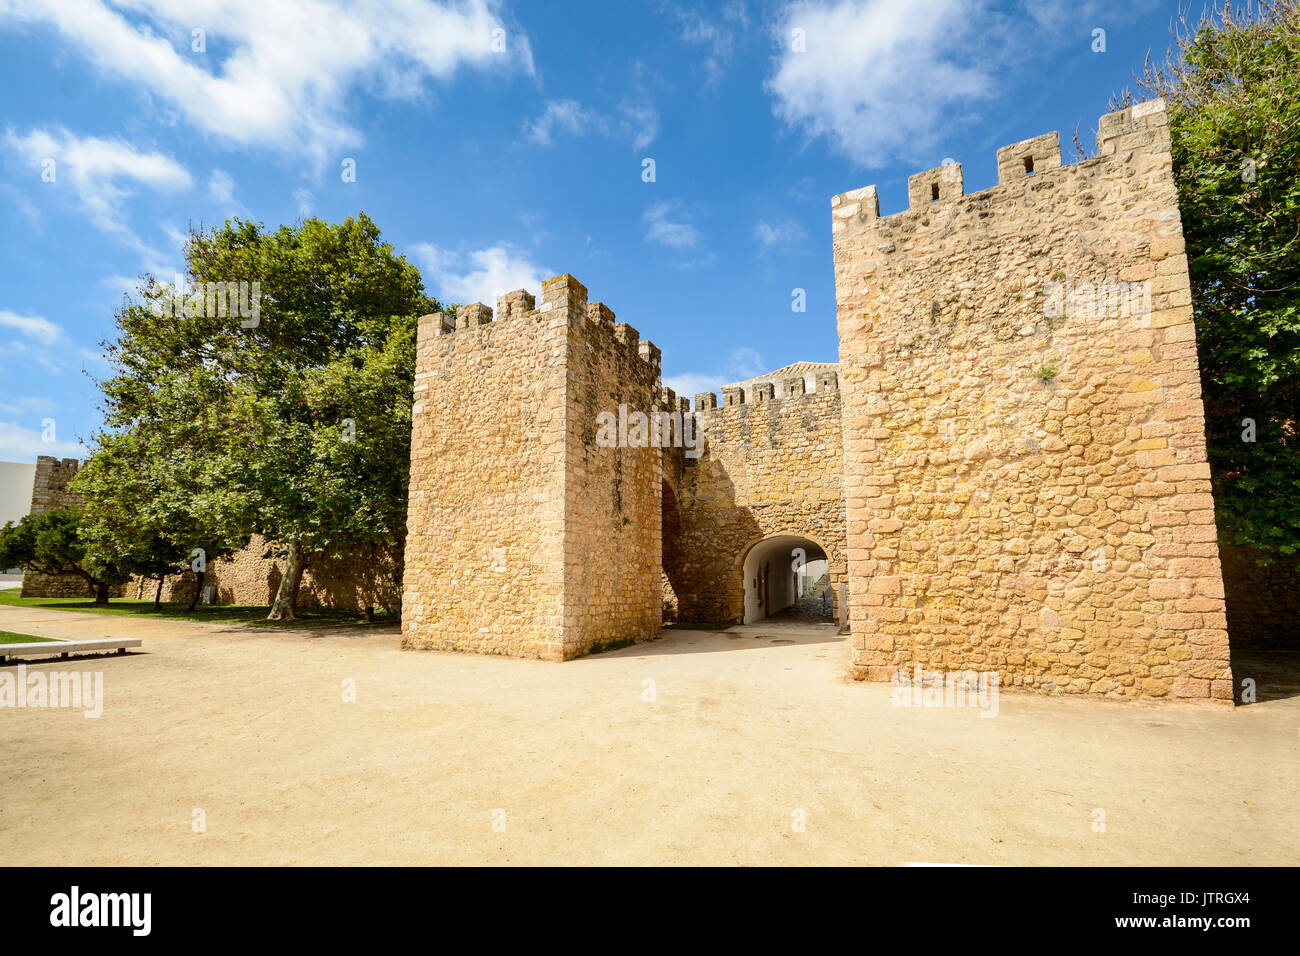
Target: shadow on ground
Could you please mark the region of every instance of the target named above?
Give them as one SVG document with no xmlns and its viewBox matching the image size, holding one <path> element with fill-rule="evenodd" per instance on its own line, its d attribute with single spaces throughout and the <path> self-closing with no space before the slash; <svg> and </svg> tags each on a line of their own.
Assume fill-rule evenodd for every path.
<svg viewBox="0 0 1300 956">
<path fill-rule="evenodd" d="M 1255 702 L 1262 702 L 1300 697 L 1300 650 L 1234 650 L 1230 653 L 1234 687 L 1234 701 L 1242 704 L 1243 680 L 1249 679 L 1254 681 Z"/>
<path fill-rule="evenodd" d="M 836 626 L 832 624 L 789 623 L 770 619 L 750 625 L 738 625 L 722 630 L 692 630 L 685 626 L 666 629 L 655 640 L 604 652 L 597 656 L 655 656 L 760 649 L 776 645 L 800 645 L 833 644 L 845 641 L 846 637 L 838 635 Z"/>
</svg>

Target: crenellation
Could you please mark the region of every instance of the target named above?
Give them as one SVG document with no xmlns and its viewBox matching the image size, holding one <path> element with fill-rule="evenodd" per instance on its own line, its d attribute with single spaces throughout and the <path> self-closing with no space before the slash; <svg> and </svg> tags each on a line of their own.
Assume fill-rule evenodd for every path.
<svg viewBox="0 0 1300 956">
<path fill-rule="evenodd" d="M 428 339 L 438 335 L 449 334 L 455 331 L 455 317 L 447 313 L 434 313 L 420 316 L 417 321 L 417 339 L 423 338 Z"/>
<path fill-rule="evenodd" d="M 802 538 L 826 554 L 817 601 L 832 600 L 852 626 L 853 677 L 888 681 L 902 668 L 994 671 L 1004 685 L 1050 693 L 1230 700 L 1231 679 L 1187 266 L 1162 102 L 1111 113 L 1099 122 L 1100 157 L 1064 167 L 1057 132 L 999 148 L 997 186 L 966 196 L 961 164 L 951 162 L 908 178 L 909 209 L 882 219 L 874 185 L 831 198 L 840 363 L 800 363 L 690 399 L 661 384 L 661 351 L 567 274 L 544 281 L 539 309 L 523 289 L 498 299 L 496 328 L 465 343 L 439 339 L 447 319 L 426 315 L 419 322 L 402 646 L 470 650 L 565 660 L 612 644 L 649 639 L 667 617 L 721 623 L 752 619 L 751 597 L 785 570 L 786 556 L 751 549 Z M 658 429 L 678 414 L 674 443 L 635 439 L 631 420 L 647 411 Z M 477 302 L 457 313 L 457 329 L 491 323 L 491 310 Z M 474 461 L 480 480 L 464 482 L 465 461 Z M 490 342 L 491 361 L 473 351 Z"/>
<path fill-rule="evenodd" d="M 635 328 L 626 323 L 618 323 L 614 325 L 614 336 L 617 341 L 630 348 L 638 346 L 639 334 Z"/>
<path fill-rule="evenodd" d="M 1052 132 L 1000 148 L 997 152 L 997 165 L 999 185 L 1061 167 L 1062 163 L 1059 134 Z"/>
<path fill-rule="evenodd" d="M 521 289 L 500 295 L 497 299 L 496 320 L 499 322 L 527 315 L 535 309 L 535 297 L 525 290 Z"/>
<path fill-rule="evenodd" d="M 1070 166 L 1059 165 L 1059 136 L 1048 134 L 998 150 L 999 184 L 931 214 L 914 190 L 909 211 L 845 228 L 833 213 L 838 322 L 843 375 L 844 491 L 848 508 L 848 577 L 856 678 L 887 681 L 901 668 L 993 670 L 1003 684 L 1048 693 L 1231 701 L 1222 580 L 1215 539 L 1189 284 L 1163 103 L 1154 101 L 1100 118 L 1099 157 Z M 920 190 L 930 174 L 909 181 Z"/>
<path fill-rule="evenodd" d="M 588 321 L 594 325 L 613 330 L 615 315 L 614 311 L 602 302 L 590 302 L 587 308 Z"/>
<path fill-rule="evenodd" d="M 638 346 L 638 353 L 641 359 L 657 371 L 661 368 L 662 355 L 661 351 L 653 342 L 647 341 L 641 341 Z"/>
<path fill-rule="evenodd" d="M 878 194 L 874 185 L 852 190 L 832 197 L 832 232 L 836 235 L 849 231 L 857 232 L 869 227 L 878 219 L 882 226 L 913 215 L 922 215 L 937 204 L 964 197 L 987 208 L 988 204 L 1001 202 L 1004 188 L 1022 188 L 1026 179 L 1033 180 L 1042 174 L 1062 171 L 1091 177 L 1101 172 L 1106 156 L 1119 149 L 1139 151 L 1149 158 L 1135 157 L 1135 164 L 1159 162 L 1158 157 L 1150 157 L 1150 148 L 1167 142 L 1167 117 L 1164 100 L 1151 100 L 1101 117 L 1097 136 L 1099 155 L 1068 166 L 1063 165 L 1058 132 L 1051 132 L 997 149 L 998 185 L 975 193 L 965 194 L 962 165 L 951 160 L 935 168 L 914 174 L 908 178 L 909 209 L 882 217 L 879 213 Z M 907 228 L 916 226 L 915 219 L 906 218 Z"/>
<path fill-rule="evenodd" d="M 831 198 L 832 216 L 832 233 L 838 233 L 850 228 L 859 229 L 869 221 L 879 218 L 879 199 L 876 186 L 872 185 L 846 192 Z"/>
<path fill-rule="evenodd" d="M 484 303 L 478 302 L 470 304 L 459 306 L 456 318 L 456 326 L 457 330 L 472 328 L 491 323 L 493 318 L 493 310 Z"/>
<path fill-rule="evenodd" d="M 964 193 L 964 185 L 962 167 L 960 163 L 949 161 L 936 168 L 913 174 L 908 180 L 909 209 L 929 208 L 934 202 L 945 202 L 961 197 Z"/>
<path fill-rule="evenodd" d="M 585 315 L 588 301 L 588 291 L 584 285 L 571 275 L 565 274 L 548 279 L 543 282 L 541 311 L 549 311 L 556 308 L 568 308 Z"/>
</svg>

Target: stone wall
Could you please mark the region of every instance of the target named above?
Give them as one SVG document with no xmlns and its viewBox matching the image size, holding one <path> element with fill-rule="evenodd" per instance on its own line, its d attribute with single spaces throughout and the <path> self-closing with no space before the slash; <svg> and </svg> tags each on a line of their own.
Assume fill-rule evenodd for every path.
<svg viewBox="0 0 1300 956">
<path fill-rule="evenodd" d="M 69 485 L 79 469 L 79 461 L 74 458 L 59 459 L 49 456 L 38 456 L 33 484 L 30 514 L 37 515 L 59 508 L 81 506 L 82 500 Z M 26 571 L 23 577 L 21 596 L 39 598 L 94 597 L 94 590 L 84 579 L 76 575 L 48 575 Z"/>
<path fill-rule="evenodd" d="M 680 478 L 672 484 L 676 495 L 671 507 L 681 535 L 676 545 L 665 544 L 665 565 L 681 620 L 732 624 L 742 617 L 744 606 L 742 567 L 747 551 L 761 540 L 780 535 L 803 536 L 819 544 L 829 557 L 831 581 L 837 591 L 845 572 L 845 533 L 840 395 L 834 370 L 817 374 L 815 391 L 808 391 L 803 376 L 793 376 L 781 384 L 783 397 L 775 398 L 775 383 L 756 383 L 748 393 L 744 388 L 726 389 L 721 408 L 714 393 L 702 393 L 695 398 L 695 421 L 705 440 L 703 455 L 694 459 L 681 454 Z M 679 555 L 673 567 L 669 555 Z"/>
<path fill-rule="evenodd" d="M 345 559 L 315 557 L 300 583 L 298 605 L 304 607 L 321 606 L 359 611 L 368 605 L 396 612 L 400 607 L 399 571 L 389 553 L 355 554 Z M 211 589 L 212 604 L 269 605 L 284 571 L 285 561 L 259 536 L 254 536 L 248 546 L 227 558 L 210 561 L 203 586 Z M 33 487 L 31 514 L 40 514 L 57 507 L 82 507 L 82 499 L 69 485 L 79 468 L 78 460 L 39 457 Z M 72 575 L 50 576 L 26 572 L 23 580 L 22 597 L 93 597 L 93 590 L 79 577 Z M 188 602 L 193 596 L 197 578 L 192 572 L 169 577 L 164 584 L 163 601 Z M 157 580 L 135 577 L 124 586 L 110 588 L 110 597 L 153 600 Z"/>
<path fill-rule="evenodd" d="M 588 303 L 586 288 L 567 274 L 544 282 L 540 309 L 523 289 L 499 298 L 496 315 L 481 302 L 461 308 L 456 317 L 424 316 L 419 326 L 403 610 L 403 647 L 467 650 L 563 660 L 606 646 L 647 639 L 658 633 L 661 609 L 660 525 L 661 454 L 649 447 L 603 447 L 597 443 L 598 416 L 625 404 L 642 413 L 650 411 L 658 394 L 659 353 L 600 303 Z"/>
<path fill-rule="evenodd" d="M 399 612 L 401 604 L 400 573 L 391 554 L 375 549 L 342 559 L 317 556 L 311 558 L 300 582 L 297 604 L 301 608 L 324 607 L 342 610 L 360 611 L 368 606 L 394 614 Z M 210 591 L 211 603 L 231 605 L 270 605 L 288 565 L 283 555 L 260 536 L 255 535 L 247 546 L 229 557 L 210 560 L 202 586 Z M 163 601 L 189 602 L 198 583 L 196 574 L 188 572 L 167 578 L 163 590 Z M 157 584 L 156 579 L 135 577 L 124 589 L 124 595 L 133 599 L 153 600 Z"/>
<path fill-rule="evenodd" d="M 999 150 L 999 186 L 964 196 L 959 163 L 912 176 L 908 211 L 881 218 L 874 186 L 834 197 L 832 213 L 841 359 L 849 589 L 855 677 L 889 681 L 899 668 L 998 671 L 1003 684 L 1060 693 L 1232 700 L 1224 601 L 1206 454 L 1190 291 L 1163 104 L 1156 101 L 1102 117 L 1097 157 L 1062 167 L 1056 133 Z"/>
<path fill-rule="evenodd" d="M 671 396 L 660 391 L 661 352 L 652 342 L 640 341 L 636 328 L 614 321 L 616 315 L 602 303 L 587 303 L 587 290 L 569 275 L 543 285 L 544 307 L 553 295 L 558 309 L 567 300 L 571 313 L 567 359 L 565 529 L 565 657 L 652 638 L 660 632 L 662 617 L 661 575 L 663 454 L 657 447 L 641 447 L 633 416 L 637 412 L 647 415 L 646 444 L 652 441 L 648 417 L 654 411 L 670 411 Z M 601 423 L 616 420 L 617 432 L 600 437 Z M 622 423 L 628 419 L 626 441 Z"/>
</svg>

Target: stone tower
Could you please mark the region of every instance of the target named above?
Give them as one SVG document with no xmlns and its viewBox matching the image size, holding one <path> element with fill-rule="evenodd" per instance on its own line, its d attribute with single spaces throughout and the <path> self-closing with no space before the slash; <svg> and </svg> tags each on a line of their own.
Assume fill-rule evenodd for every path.
<svg viewBox="0 0 1300 956">
<path fill-rule="evenodd" d="M 856 677 L 888 681 L 900 669 L 997 671 L 1003 684 L 1060 693 L 1192 698 L 1231 702 L 1232 683 L 1188 275 L 1163 102 L 1153 101 L 1101 117 L 1097 157 L 1063 167 L 1055 132 L 998 150 L 998 186 L 965 196 L 960 164 L 951 163 L 909 178 L 909 210 L 881 218 L 874 185 L 831 199 L 839 327 L 850 614 Z"/>
<path fill-rule="evenodd" d="M 564 660 L 610 645 L 648 639 L 659 633 L 661 608 L 661 509 L 662 453 L 656 447 L 606 446 L 596 442 L 598 415 L 618 413 L 621 405 L 644 412 L 660 406 L 660 352 L 600 302 L 588 303 L 586 287 L 567 274 L 545 281 L 540 306 L 522 289 L 498 298 L 496 314 L 481 302 L 462 307 L 456 316 L 426 315 L 419 322 L 403 608 L 403 647 L 464 650 Z"/>
<path fill-rule="evenodd" d="M 80 508 L 83 503 L 81 497 L 71 488 L 70 483 L 79 470 L 79 461 L 74 458 L 59 459 L 51 456 L 38 456 L 34 478 L 30 514 L 37 515 L 62 507 Z M 21 597 L 86 597 L 89 587 L 82 578 L 71 575 L 49 575 L 30 572 L 24 574 Z"/>
</svg>

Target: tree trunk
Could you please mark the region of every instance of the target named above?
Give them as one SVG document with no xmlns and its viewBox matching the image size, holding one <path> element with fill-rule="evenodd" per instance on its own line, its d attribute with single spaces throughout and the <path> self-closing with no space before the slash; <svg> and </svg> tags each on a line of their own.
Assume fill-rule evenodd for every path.
<svg viewBox="0 0 1300 956">
<path fill-rule="evenodd" d="M 161 598 L 166 575 L 159 575 L 154 602 L 154 611 L 160 611 L 161 607 Z"/>
<path fill-rule="evenodd" d="M 195 590 L 188 608 L 188 612 L 193 612 L 200 597 L 202 592 L 205 578 L 205 571 L 195 571 L 196 581 Z"/>
<path fill-rule="evenodd" d="M 104 583 L 97 582 L 95 585 L 95 591 L 94 604 L 107 604 L 109 600 L 109 586 Z"/>
<path fill-rule="evenodd" d="M 296 619 L 295 611 L 298 588 L 305 568 L 305 557 L 299 542 L 289 542 L 286 569 L 278 588 L 268 616 L 268 620 L 291 621 Z"/>
</svg>

